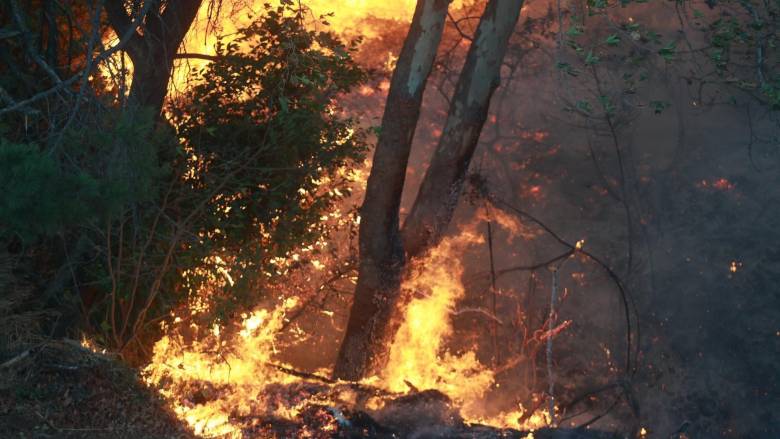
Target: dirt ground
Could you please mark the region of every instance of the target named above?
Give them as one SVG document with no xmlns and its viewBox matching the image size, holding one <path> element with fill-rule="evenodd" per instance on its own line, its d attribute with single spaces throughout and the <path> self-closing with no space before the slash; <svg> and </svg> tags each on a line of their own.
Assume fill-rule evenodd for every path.
<svg viewBox="0 0 780 439">
<path fill-rule="evenodd" d="M 34 346 L 0 362 L 0 438 L 53 438 L 189 438 L 193 437 L 166 408 L 163 402 L 140 382 L 135 371 L 110 358 L 84 349 L 75 341 L 57 341 Z"/>
</svg>

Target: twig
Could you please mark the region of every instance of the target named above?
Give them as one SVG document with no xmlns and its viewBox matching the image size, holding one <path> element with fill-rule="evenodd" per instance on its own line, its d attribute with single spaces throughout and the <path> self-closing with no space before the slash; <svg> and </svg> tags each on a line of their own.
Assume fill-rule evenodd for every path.
<svg viewBox="0 0 780 439">
<path fill-rule="evenodd" d="M 0 369 L 6 368 L 11 366 L 19 362 L 30 355 L 31 351 L 31 349 L 27 349 L 20 354 L 1 364 L 0 365 Z"/>
<path fill-rule="evenodd" d="M 18 3 L 14 0 L 10 0 L 10 4 L 12 15 L 17 26 L 21 32 L 22 39 L 26 50 L 28 54 L 46 73 L 54 82 L 56 85 L 60 85 L 62 81 L 55 71 L 46 63 L 34 49 L 30 40 L 30 33 L 24 23 Z"/>
<path fill-rule="evenodd" d="M 211 61 L 217 61 L 224 58 L 218 55 L 213 55 L 197 53 L 192 53 L 187 52 L 183 53 L 178 53 L 173 56 L 174 59 L 197 59 Z"/>
<path fill-rule="evenodd" d="M 95 13 L 92 24 L 93 28 L 92 36 L 89 38 L 87 49 L 87 63 L 82 76 L 82 80 L 80 85 L 78 94 L 75 100 L 74 105 L 66 122 L 63 126 L 59 133 L 51 151 L 55 151 L 60 145 L 65 133 L 72 123 L 76 116 L 80 107 L 81 101 L 85 94 L 95 58 L 91 57 L 94 47 L 99 35 L 101 11 L 103 7 L 104 0 L 100 0 L 95 7 Z"/>
<path fill-rule="evenodd" d="M 482 308 L 468 307 L 464 308 L 461 308 L 451 314 L 456 315 L 460 315 L 465 313 L 469 313 L 469 312 L 482 314 L 492 320 L 495 324 L 499 324 L 503 325 L 503 322 L 499 319 L 495 313 L 491 313 L 486 310 Z"/>
<path fill-rule="evenodd" d="M 507 274 L 519 271 L 528 271 L 533 272 L 539 269 L 547 267 L 557 262 L 565 259 L 573 255 L 577 250 L 573 248 L 559 255 L 553 257 L 547 260 L 529 265 L 519 265 L 505 268 L 496 271 L 496 279 Z M 476 273 L 470 281 L 472 282 L 480 278 L 490 275 L 489 272 Z"/>
<path fill-rule="evenodd" d="M 338 381 L 324 376 L 312 373 L 296 370 L 282 365 L 271 363 L 266 363 L 266 365 L 277 370 L 286 374 L 306 379 L 310 379 L 318 381 L 329 384 L 336 384 Z"/>
<path fill-rule="evenodd" d="M 594 423 L 601 419 L 612 411 L 619 403 L 620 399 L 616 397 L 612 404 L 605 410 L 601 413 L 584 423 L 577 427 L 577 430 L 583 430 L 587 428 Z"/>
<path fill-rule="evenodd" d="M 0 109 L 0 116 L 11 112 L 16 111 L 42 99 L 52 95 L 64 88 L 73 84 L 81 78 L 89 75 L 88 70 L 84 69 L 80 72 L 75 74 L 66 80 L 55 81 L 55 85 L 47 90 L 40 92 L 25 100 L 16 102 L 16 104 Z M 128 28 L 126 32 L 121 36 L 119 42 L 93 59 L 93 65 L 97 65 L 107 59 L 115 53 L 120 50 L 128 43 L 138 27 L 143 25 L 143 18 L 149 10 L 154 1 L 148 1 L 135 19 Z"/>
<path fill-rule="evenodd" d="M 591 253 L 583 249 L 577 249 L 576 244 L 572 244 L 564 239 L 549 227 L 534 216 L 516 207 L 502 199 L 492 194 L 487 194 L 495 205 L 502 206 L 506 209 L 532 222 L 542 229 L 562 245 L 572 250 L 575 250 L 595 262 L 602 267 L 618 288 L 624 310 L 624 316 L 627 328 L 626 333 L 626 356 L 625 373 L 633 375 L 636 371 L 636 365 L 632 364 L 632 352 L 634 348 L 634 344 L 632 341 L 632 335 L 636 330 L 636 349 L 638 354 L 639 345 L 638 340 L 640 336 L 638 322 L 635 329 L 632 324 L 631 319 L 631 308 L 637 321 L 638 321 L 638 313 L 628 292 L 617 274 L 606 264 L 602 260 Z"/>
<path fill-rule="evenodd" d="M 487 224 L 487 239 L 489 254 L 489 259 L 491 279 L 491 293 L 492 305 L 491 309 L 494 319 L 491 325 L 491 330 L 493 350 L 493 368 L 500 362 L 500 358 L 498 348 L 498 334 L 497 317 L 497 297 L 496 278 L 497 278 L 495 269 L 493 245 L 492 224 L 490 217 L 490 211 L 487 203 L 486 202 L 485 207 L 488 219 Z"/>
<path fill-rule="evenodd" d="M 553 330 L 556 319 L 555 305 L 557 300 L 558 292 L 558 271 L 559 267 L 552 267 L 552 281 L 549 312 L 548 323 L 548 331 L 551 335 L 547 338 L 546 347 L 546 361 L 548 380 L 549 408 L 550 425 L 555 426 L 555 401 L 554 390 L 555 382 L 553 372 L 553 363 L 552 359 L 553 351 Z"/>
<path fill-rule="evenodd" d="M 319 302 L 320 307 L 324 306 L 329 297 L 329 293 L 333 291 L 333 288 L 328 288 L 332 283 L 342 279 L 351 271 L 353 270 L 351 263 L 347 269 L 342 269 L 341 267 L 335 271 L 333 275 L 324 282 L 317 290 L 318 291 L 304 303 L 292 314 L 287 318 L 285 320 L 279 331 L 280 332 L 285 331 L 296 320 L 301 317 L 316 300 L 320 291 L 326 291 Z"/>
<path fill-rule="evenodd" d="M 367 385 L 352 381 L 335 380 L 324 376 L 313 373 L 301 371 L 277 364 L 266 362 L 266 366 L 273 368 L 280 372 L 300 378 L 318 381 L 326 384 L 333 385 L 345 384 L 351 388 L 369 393 L 374 395 L 393 396 L 399 396 L 399 393 L 389 391 L 376 387 Z"/>
<path fill-rule="evenodd" d="M 16 102 L 16 104 L 0 109 L 0 116 L 20 109 L 26 107 L 35 102 L 56 93 L 61 89 L 70 85 L 77 81 L 82 75 L 79 73 L 60 83 L 49 89 L 34 95 L 28 99 Z"/>
<path fill-rule="evenodd" d="M 57 427 L 43 415 L 36 410 L 34 410 L 34 413 L 43 420 L 46 425 L 52 429 L 57 431 L 61 431 L 62 430 Z"/>
</svg>

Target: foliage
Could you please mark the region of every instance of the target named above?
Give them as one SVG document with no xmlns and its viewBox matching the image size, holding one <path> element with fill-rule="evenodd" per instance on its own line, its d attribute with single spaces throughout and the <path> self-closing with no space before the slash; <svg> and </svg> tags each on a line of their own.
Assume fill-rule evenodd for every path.
<svg viewBox="0 0 780 439">
<path fill-rule="evenodd" d="M 271 258 L 283 256 L 294 247 L 312 241 L 326 231 L 319 219 L 332 203 L 348 195 L 350 182 L 346 171 L 362 158 L 366 149 L 365 136 L 352 119 L 342 117 L 336 99 L 364 80 L 365 75 L 351 57 L 356 45 L 346 46 L 331 33 L 307 30 L 303 22 L 303 11 L 288 4 L 274 8 L 267 6 L 262 16 L 240 32 L 237 38 L 217 43 L 217 60 L 196 75 L 194 85 L 170 108 L 171 120 L 184 144 L 189 166 L 187 181 L 198 199 L 211 200 L 198 225 L 196 235 L 206 238 L 191 244 L 190 253 L 195 259 L 217 255 L 230 262 L 229 272 L 236 282 L 235 291 L 253 292 L 257 282 L 271 272 L 263 267 Z M 194 289 L 208 277 L 194 278 Z"/>
<path fill-rule="evenodd" d="M 3 196 L 0 200 L 0 221 L 1 229 L 4 234 L 15 234 L 27 243 L 39 235 L 48 236 L 82 221 L 89 215 L 89 205 L 94 203 L 98 195 L 98 186 L 96 181 L 85 173 L 68 174 L 59 169 L 56 161 L 49 155 L 32 145 L 8 143 L 5 139 L 0 139 L 0 168 L 4 169 L 0 177 L 0 184 L 4 189 Z"/>
<path fill-rule="evenodd" d="M 780 108 L 777 103 L 777 76 L 778 66 L 777 35 L 778 3 L 741 0 L 707 3 L 709 10 L 703 12 L 691 1 L 678 1 L 675 7 L 680 28 L 676 35 L 669 33 L 669 26 L 652 24 L 652 9 L 648 10 L 644 5 L 632 6 L 648 1 L 588 1 L 584 11 L 573 10 L 563 36 L 566 47 L 573 50 L 575 56 L 558 61 L 558 68 L 571 76 L 578 76 L 581 66 L 597 74 L 596 67 L 604 64 L 602 75 L 606 78 L 617 67 L 624 77 L 625 94 L 637 95 L 638 81 L 646 80 L 650 71 L 676 67 L 685 72 L 691 85 L 694 81 L 702 86 L 713 84 L 755 100 L 773 110 Z M 638 102 L 634 99 L 623 99 L 633 106 L 649 108 L 658 114 L 669 105 L 658 105 L 660 101 Z M 624 60 L 623 64 L 609 64 L 606 60 Z M 612 84 L 602 83 L 595 88 L 607 87 Z M 598 83 L 604 79 L 593 78 Z M 737 103 L 732 96 L 730 103 Z"/>
<path fill-rule="evenodd" d="M 0 269 L 15 267 L 14 273 L 36 273 L 34 301 L 27 308 L 47 309 L 59 315 L 54 326 L 44 330 L 62 335 L 83 329 L 103 345 L 136 359 L 140 342 L 154 333 L 155 323 L 171 317 L 171 310 L 193 298 L 189 294 L 205 286 L 218 288 L 223 305 L 251 305 L 274 272 L 270 264 L 274 257 L 316 240 L 329 230 L 319 220 L 325 210 L 335 201 L 349 194 L 349 170 L 365 153 L 364 134 L 351 119 L 343 117 L 336 99 L 366 78 L 352 58 L 355 45 L 344 45 L 331 33 L 305 30 L 302 11 L 285 1 L 281 7 L 268 7 L 262 17 L 218 46 L 218 59 L 198 74 L 190 89 L 168 107 L 169 122 L 163 121 L 144 110 L 122 106 L 102 80 L 60 88 L 16 112 L 0 114 L 0 184 L 5 188 L 0 198 L 0 244 L 12 252 Z M 30 87 L 0 98 L 20 101 L 47 89 L 53 76 L 28 58 L 23 37 L 33 33 L 20 32 L 1 41 L 0 53 L 12 55 L 12 68 L 0 67 L 0 93 L 22 76 Z M 78 36 L 90 37 L 88 21 L 95 15 L 87 11 L 77 16 Z M 53 52 L 51 65 L 60 64 L 70 55 L 61 42 Z M 68 33 L 60 33 L 78 54 L 87 50 Z M 235 285 L 214 282 L 219 273 L 228 273 Z M 29 19 L 28 24 L 34 31 L 43 24 Z M 75 73 L 60 71 L 65 78 Z"/>
<path fill-rule="evenodd" d="M 123 205 L 148 201 L 164 171 L 157 163 L 157 152 L 161 145 L 148 135 L 151 129 L 152 119 L 149 114 L 142 118 L 139 114 L 131 120 L 122 114 L 108 113 L 88 131 L 66 131 L 61 149 L 44 149 L 32 144 L 13 143 L 7 139 L 0 137 L 0 184 L 5 190 L 0 201 L 0 238 L 18 237 L 28 244 L 39 238 L 48 238 L 70 228 L 95 222 L 117 212 Z"/>
</svg>

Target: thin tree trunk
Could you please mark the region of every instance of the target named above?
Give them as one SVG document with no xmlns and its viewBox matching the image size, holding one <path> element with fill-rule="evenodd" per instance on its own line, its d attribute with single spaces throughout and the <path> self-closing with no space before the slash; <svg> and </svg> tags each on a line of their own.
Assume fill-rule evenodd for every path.
<svg viewBox="0 0 780 439">
<path fill-rule="evenodd" d="M 449 224 L 461 192 L 466 174 L 489 110 L 491 98 L 500 81 L 501 66 L 511 36 L 518 20 L 524 0 L 490 0 L 486 6 L 457 84 L 443 132 L 410 213 L 405 222 L 402 233 L 407 257 L 411 258 L 417 256 L 438 243 Z"/>
<path fill-rule="evenodd" d="M 335 379 L 357 380 L 375 371 L 386 356 L 386 350 L 398 325 L 392 315 L 396 311 L 399 297 L 401 272 L 404 266 L 404 253 L 400 235 L 398 214 L 409 154 L 420 111 L 424 89 L 433 65 L 441 38 L 449 0 L 420 0 L 417 5 L 411 26 L 394 71 L 382 121 L 382 130 L 379 137 L 361 211 L 361 223 L 359 235 L 360 259 L 358 281 L 347 327 L 334 370 Z"/>
</svg>

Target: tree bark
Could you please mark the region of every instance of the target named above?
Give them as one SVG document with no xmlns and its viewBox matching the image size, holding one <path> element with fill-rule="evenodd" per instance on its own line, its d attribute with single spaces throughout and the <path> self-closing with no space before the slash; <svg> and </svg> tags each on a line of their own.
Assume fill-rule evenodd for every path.
<svg viewBox="0 0 780 439">
<path fill-rule="evenodd" d="M 411 258 L 418 256 L 440 241 L 450 222 L 463 186 L 464 180 L 489 110 L 492 95 L 500 83 L 500 71 L 509 41 L 519 18 L 523 0 L 490 0 L 486 6 L 457 84 L 443 132 L 410 213 L 405 222 L 402 232 L 406 257 Z"/>
<path fill-rule="evenodd" d="M 434 62 L 443 31 L 449 0 L 420 0 L 417 4 L 412 22 L 393 75 L 384 113 L 379 137 L 361 211 L 361 224 L 359 234 L 360 261 L 358 281 L 347 327 L 334 370 L 335 379 L 357 380 L 370 374 L 382 363 L 397 326 L 392 314 L 396 311 L 400 292 L 400 279 L 405 260 L 399 227 L 399 208 L 409 154 L 420 111 L 424 89 Z"/>
<path fill-rule="evenodd" d="M 193 21 L 203 0 L 177 0 L 165 2 L 164 9 L 160 4 L 150 9 L 143 21 L 143 33 L 135 32 L 126 46 L 126 51 L 133 64 L 133 78 L 128 100 L 130 105 L 151 108 L 155 115 L 160 114 L 166 95 L 176 53 Z M 109 0 L 104 4 L 109 22 L 117 35 L 124 35 L 133 24 L 133 20 L 127 13 L 124 0 Z"/>
</svg>

